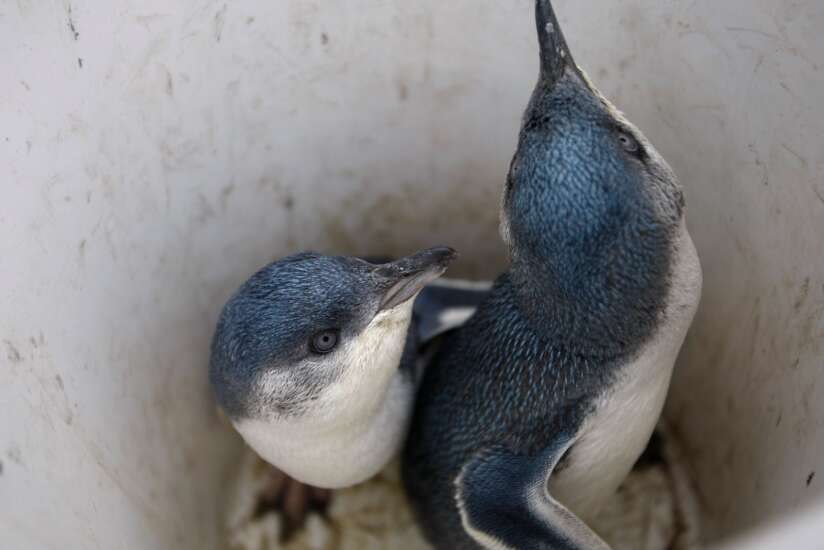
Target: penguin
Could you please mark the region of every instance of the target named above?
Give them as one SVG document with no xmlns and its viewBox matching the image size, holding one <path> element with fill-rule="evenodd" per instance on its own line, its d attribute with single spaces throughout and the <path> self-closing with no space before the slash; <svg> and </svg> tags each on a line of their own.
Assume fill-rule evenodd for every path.
<svg viewBox="0 0 824 550">
<path fill-rule="evenodd" d="M 539 78 L 522 119 L 518 143 L 503 190 L 499 225 L 509 251 L 510 261 L 472 317 L 445 340 L 424 374 L 402 463 L 403 482 L 425 536 L 436 549 L 601 549 L 609 546 L 587 525 L 626 476 L 648 442 L 662 410 L 674 363 L 699 302 L 702 280 L 699 259 L 685 224 L 685 206 L 682 190 L 671 168 L 644 135 L 604 98 L 575 63 L 549 0 L 537 0 L 535 6 L 540 55 Z"/>
<path fill-rule="evenodd" d="M 303 252 L 272 262 L 249 278 L 223 306 L 212 341 L 208 376 L 218 404 L 248 445 L 274 467 L 270 500 L 279 502 L 292 528 L 301 522 L 307 507 L 322 508 L 329 495 L 316 489 L 337 489 L 357 484 L 378 473 L 399 450 L 406 435 L 426 350 L 442 334 L 466 319 L 486 292 L 486 287 L 453 282 L 434 285 L 457 255 L 454 249 L 437 246 L 394 261 L 375 263 L 358 258 Z"/>
</svg>

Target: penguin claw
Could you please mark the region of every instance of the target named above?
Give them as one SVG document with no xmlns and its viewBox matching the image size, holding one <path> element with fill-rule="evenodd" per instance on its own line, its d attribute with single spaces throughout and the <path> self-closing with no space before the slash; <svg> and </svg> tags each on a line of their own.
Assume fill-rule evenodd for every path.
<svg viewBox="0 0 824 550">
<path fill-rule="evenodd" d="M 259 518 L 271 513 L 279 515 L 282 519 L 281 542 L 285 542 L 304 525 L 310 513 L 325 513 L 331 500 L 332 494 L 330 490 L 313 487 L 300 482 L 290 477 L 276 468 L 269 467 L 266 483 L 258 495 L 258 501 L 254 517 Z"/>
</svg>

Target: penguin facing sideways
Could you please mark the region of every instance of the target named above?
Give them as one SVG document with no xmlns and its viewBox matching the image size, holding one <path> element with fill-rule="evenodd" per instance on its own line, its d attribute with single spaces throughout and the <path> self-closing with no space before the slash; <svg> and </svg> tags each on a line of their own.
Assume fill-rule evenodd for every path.
<svg viewBox="0 0 824 550">
<path fill-rule="evenodd" d="M 510 251 L 510 264 L 474 314 L 444 342 L 424 374 L 402 463 L 405 488 L 427 539 L 438 549 L 595 549 L 608 547 L 587 524 L 622 482 L 645 447 L 661 413 L 676 357 L 699 302 L 702 277 L 698 257 L 685 225 L 683 194 L 672 169 L 644 136 L 598 92 L 574 62 L 549 0 L 536 0 L 536 19 L 540 50 L 540 77 L 523 116 L 517 149 L 504 188 L 500 220 L 501 234 Z"/>
<path fill-rule="evenodd" d="M 299 525 L 308 506 L 322 507 L 330 495 L 317 489 L 335 489 L 354 485 L 376 474 L 399 451 L 407 433 L 414 396 L 431 341 L 467 319 L 488 288 L 453 281 L 435 284 L 458 254 L 449 247 L 435 247 L 395 261 L 372 263 L 359 258 L 302 253 L 283 258 L 259 270 L 236 291 L 223 308 L 212 342 L 209 379 L 218 404 L 249 446 L 277 469 L 272 472 L 272 505 L 283 511 L 289 529 Z"/>
</svg>

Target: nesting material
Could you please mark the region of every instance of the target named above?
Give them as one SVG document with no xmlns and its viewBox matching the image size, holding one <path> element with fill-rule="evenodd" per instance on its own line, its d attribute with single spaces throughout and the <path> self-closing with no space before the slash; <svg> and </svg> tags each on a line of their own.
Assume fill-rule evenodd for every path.
<svg viewBox="0 0 824 550">
<path fill-rule="evenodd" d="M 418 529 L 403 493 L 397 462 L 391 464 L 381 473 L 371 480 L 352 488 L 336 491 L 326 515 L 310 514 L 305 525 L 285 543 L 280 543 L 283 520 L 274 510 L 257 516 L 259 497 L 266 491 L 269 467 L 249 449 L 241 462 L 227 515 L 227 542 L 230 550 L 431 550 Z M 662 426 L 658 431 L 656 449 L 636 467 L 619 490 L 608 503 L 593 526 L 615 550 L 693 550 L 699 548 L 699 516 L 690 484 L 677 443 L 669 430 Z"/>
</svg>

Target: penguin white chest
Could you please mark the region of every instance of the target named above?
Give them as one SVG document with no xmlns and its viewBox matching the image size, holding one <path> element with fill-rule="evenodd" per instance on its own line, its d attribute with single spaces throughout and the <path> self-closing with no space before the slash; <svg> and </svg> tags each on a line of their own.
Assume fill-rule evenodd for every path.
<svg viewBox="0 0 824 550">
<path fill-rule="evenodd" d="M 662 324 L 651 339 L 618 373 L 615 383 L 596 401 L 594 410 L 584 423 L 572 448 L 565 467 L 549 478 L 549 491 L 558 500 L 585 520 L 591 520 L 605 500 L 614 492 L 625 478 L 647 444 L 662 411 L 675 361 L 698 304 L 701 287 L 701 271 L 697 255 L 686 228 L 682 226 L 681 235 L 677 242 L 669 296 Z"/>
</svg>

